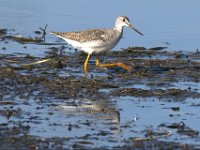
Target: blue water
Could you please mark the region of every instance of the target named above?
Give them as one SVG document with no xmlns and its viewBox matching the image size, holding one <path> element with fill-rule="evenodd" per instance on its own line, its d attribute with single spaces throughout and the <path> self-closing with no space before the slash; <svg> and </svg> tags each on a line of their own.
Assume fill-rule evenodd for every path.
<svg viewBox="0 0 200 150">
<path fill-rule="evenodd" d="M 42 0 L 15 0 L 9 1 L 5 0 L 1 0 L 0 11 L 0 17 L 1 23 L 0 28 L 4 28 L 15 29 L 16 33 L 19 33 L 24 36 L 34 36 L 33 31 L 48 24 L 48 31 L 76 31 L 88 28 L 113 27 L 116 17 L 120 15 L 124 15 L 128 16 L 133 24 L 139 30 L 144 33 L 143 37 L 129 29 L 125 29 L 124 36 L 123 38 L 115 49 L 125 48 L 131 46 L 143 46 L 148 48 L 158 46 L 167 46 L 169 50 L 195 50 L 200 47 L 199 41 L 200 29 L 200 1 L 196 0 L 170 0 L 166 1 L 162 0 L 155 0 L 151 1 L 145 0 L 125 0 L 127 1 L 105 0 L 98 1 L 88 0 L 62 0 L 56 1 Z M 55 37 L 49 35 L 46 41 L 55 41 Z"/>
</svg>

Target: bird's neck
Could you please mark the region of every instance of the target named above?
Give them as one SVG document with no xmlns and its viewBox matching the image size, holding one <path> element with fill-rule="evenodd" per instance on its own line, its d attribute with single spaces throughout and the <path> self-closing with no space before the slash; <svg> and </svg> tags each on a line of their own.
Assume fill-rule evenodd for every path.
<svg viewBox="0 0 200 150">
<path fill-rule="evenodd" d="M 123 31 L 123 26 L 119 25 L 120 24 L 115 24 L 115 27 L 114 27 L 118 32 L 122 33 Z"/>
</svg>

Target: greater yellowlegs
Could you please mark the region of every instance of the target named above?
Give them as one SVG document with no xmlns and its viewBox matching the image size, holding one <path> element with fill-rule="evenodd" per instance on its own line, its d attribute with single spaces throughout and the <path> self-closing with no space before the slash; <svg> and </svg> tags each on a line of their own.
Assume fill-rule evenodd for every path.
<svg viewBox="0 0 200 150">
<path fill-rule="evenodd" d="M 64 40 L 75 48 L 83 51 L 87 53 L 88 53 L 87 57 L 84 64 L 84 71 L 87 76 L 87 68 L 88 62 L 90 57 L 93 52 L 98 53 L 106 50 L 110 50 L 114 48 L 117 44 L 121 38 L 123 33 L 123 26 L 125 26 L 129 27 L 141 35 L 144 35 L 139 31 L 132 25 L 131 24 L 129 20 L 126 16 L 118 16 L 116 20 L 114 28 L 93 29 L 91 29 L 75 32 L 52 32 L 50 33 Z M 129 70 L 128 66 L 122 63 L 103 64 L 99 64 L 99 60 L 97 58 L 96 60 L 96 66 L 101 67 L 109 67 L 116 66 Z"/>
</svg>

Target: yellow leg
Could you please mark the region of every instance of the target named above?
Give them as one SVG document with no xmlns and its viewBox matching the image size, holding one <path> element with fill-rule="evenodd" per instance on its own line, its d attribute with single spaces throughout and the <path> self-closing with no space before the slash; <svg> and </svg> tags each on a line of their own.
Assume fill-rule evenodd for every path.
<svg viewBox="0 0 200 150">
<path fill-rule="evenodd" d="M 129 68 L 128 66 L 124 64 L 119 62 L 108 64 L 99 64 L 99 61 L 96 57 L 96 66 L 99 67 L 112 67 L 117 66 L 127 70 L 130 70 L 130 66 Z"/>
<path fill-rule="evenodd" d="M 87 67 L 89 59 L 91 55 L 91 53 L 88 53 L 87 57 L 84 63 L 84 72 L 87 77 L 87 71 L 88 71 Z"/>
</svg>

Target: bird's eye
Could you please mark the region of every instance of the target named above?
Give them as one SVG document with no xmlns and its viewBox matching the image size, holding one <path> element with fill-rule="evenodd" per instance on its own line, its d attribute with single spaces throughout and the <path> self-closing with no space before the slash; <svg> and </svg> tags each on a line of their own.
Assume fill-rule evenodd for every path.
<svg viewBox="0 0 200 150">
<path fill-rule="evenodd" d="M 125 19 L 123 19 L 123 22 L 125 22 Z"/>
</svg>

